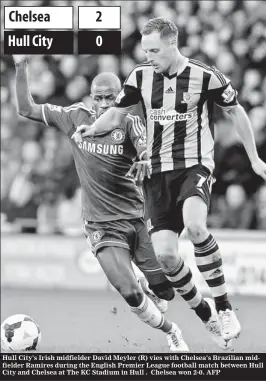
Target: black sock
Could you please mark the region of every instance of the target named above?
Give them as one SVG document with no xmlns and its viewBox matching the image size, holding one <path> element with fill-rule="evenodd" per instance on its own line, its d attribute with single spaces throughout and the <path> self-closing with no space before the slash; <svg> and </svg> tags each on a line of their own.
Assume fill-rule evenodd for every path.
<svg viewBox="0 0 266 381">
<path fill-rule="evenodd" d="M 225 311 L 227 309 L 232 310 L 232 307 L 227 297 L 227 294 L 225 294 L 223 295 L 215 298 L 215 304 L 217 312 L 221 311 L 219 310 Z"/>
<path fill-rule="evenodd" d="M 197 307 L 193 308 L 195 312 L 203 322 L 207 322 L 211 316 L 211 310 L 209 305 L 203 298 L 201 302 Z"/>
</svg>

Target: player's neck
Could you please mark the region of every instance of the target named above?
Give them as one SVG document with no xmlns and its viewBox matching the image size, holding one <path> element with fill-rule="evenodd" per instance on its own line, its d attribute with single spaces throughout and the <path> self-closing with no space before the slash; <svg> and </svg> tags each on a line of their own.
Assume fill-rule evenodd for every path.
<svg viewBox="0 0 266 381">
<path fill-rule="evenodd" d="M 179 74 L 183 71 L 185 63 L 186 63 L 187 58 L 185 57 L 178 51 L 176 55 L 175 59 L 169 68 L 168 73 L 169 76 L 171 76 L 175 74 Z"/>
</svg>

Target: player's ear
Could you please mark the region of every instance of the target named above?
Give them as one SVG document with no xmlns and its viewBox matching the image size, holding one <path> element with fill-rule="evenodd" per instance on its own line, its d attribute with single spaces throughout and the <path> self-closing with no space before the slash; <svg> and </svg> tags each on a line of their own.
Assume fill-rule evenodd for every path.
<svg viewBox="0 0 266 381">
<path fill-rule="evenodd" d="M 177 38 L 176 37 L 172 37 L 170 41 L 170 45 L 176 46 L 177 44 Z"/>
</svg>

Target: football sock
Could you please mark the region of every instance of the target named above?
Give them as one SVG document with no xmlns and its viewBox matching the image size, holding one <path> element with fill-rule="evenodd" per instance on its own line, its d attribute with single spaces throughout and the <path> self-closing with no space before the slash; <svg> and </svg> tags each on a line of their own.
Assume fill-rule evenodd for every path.
<svg viewBox="0 0 266 381">
<path fill-rule="evenodd" d="M 219 248 L 216 241 L 210 233 L 207 239 L 200 243 L 194 243 L 194 247 L 195 253 L 196 263 L 199 270 L 210 288 L 212 295 L 214 299 L 217 311 L 229 309 L 232 309 L 230 302 L 228 300 L 226 287 L 222 265 L 222 260 Z"/>
<path fill-rule="evenodd" d="M 191 308 L 195 309 L 202 301 L 202 295 L 198 290 L 194 282 L 190 268 L 185 264 L 181 257 L 179 263 L 176 268 L 169 272 L 165 272 L 166 276 L 172 285 L 184 300 L 189 304 Z"/>
<path fill-rule="evenodd" d="M 198 316 L 203 322 L 207 322 L 211 316 L 211 310 L 209 305 L 202 297 L 202 299 L 199 305 L 193 309 Z"/>
<path fill-rule="evenodd" d="M 144 322 L 150 326 L 154 328 L 156 328 L 168 333 L 171 329 L 172 327 L 172 323 L 165 319 L 161 312 L 159 310 L 151 300 L 144 294 L 143 295 L 143 300 L 139 306 L 138 307 L 134 307 L 130 306 L 131 311 L 135 314 Z"/>
</svg>

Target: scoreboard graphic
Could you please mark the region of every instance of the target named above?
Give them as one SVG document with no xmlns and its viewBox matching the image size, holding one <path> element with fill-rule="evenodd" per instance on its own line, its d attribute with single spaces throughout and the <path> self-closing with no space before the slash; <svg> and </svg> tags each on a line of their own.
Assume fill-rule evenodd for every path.
<svg viewBox="0 0 266 381">
<path fill-rule="evenodd" d="M 50 7 L 40 6 L 4 6 L 4 54 L 26 54 L 30 55 L 41 54 L 47 55 L 52 54 L 114 54 L 119 55 L 121 52 L 121 6 L 80 6 L 76 8 L 72 6 L 54 6 Z M 73 22 L 77 17 L 77 25 Z"/>
</svg>

